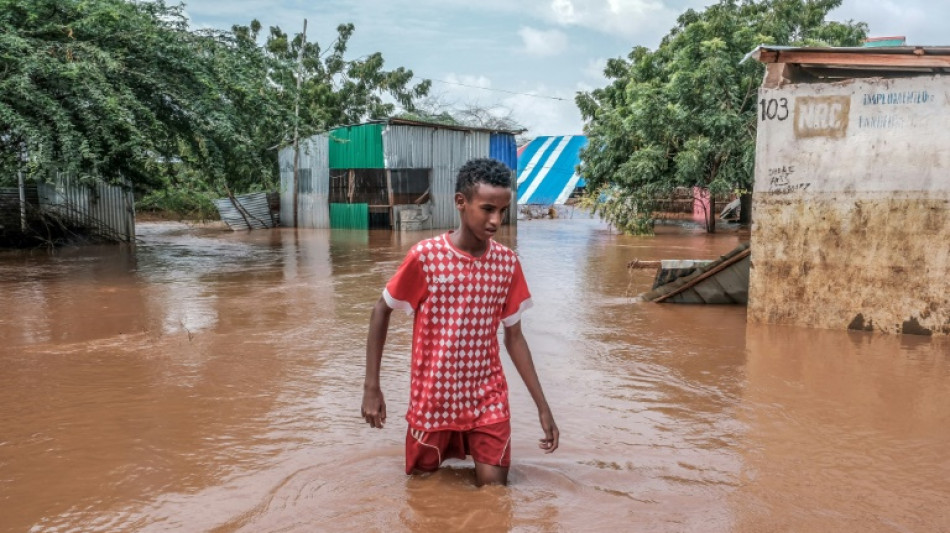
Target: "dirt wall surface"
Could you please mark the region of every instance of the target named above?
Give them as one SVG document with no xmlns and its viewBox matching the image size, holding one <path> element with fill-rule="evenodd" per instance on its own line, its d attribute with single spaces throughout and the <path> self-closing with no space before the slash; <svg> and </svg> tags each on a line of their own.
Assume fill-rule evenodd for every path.
<svg viewBox="0 0 950 533">
<path fill-rule="evenodd" d="M 950 335 L 950 204 L 950 135 L 944 130 L 950 116 L 950 77 L 924 76 L 899 79 L 868 79 L 829 84 L 795 84 L 761 90 L 753 215 L 749 321 L 832 328 L 930 335 Z"/>
</svg>

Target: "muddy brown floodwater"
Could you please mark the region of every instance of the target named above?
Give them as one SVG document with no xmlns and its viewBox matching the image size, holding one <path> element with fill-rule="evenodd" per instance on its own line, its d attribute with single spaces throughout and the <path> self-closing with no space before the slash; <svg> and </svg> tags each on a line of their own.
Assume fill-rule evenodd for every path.
<svg viewBox="0 0 950 533">
<path fill-rule="evenodd" d="M 14 532 L 65 531 L 704 531 L 949 531 L 950 520 L 950 344 L 934 339 L 746 325 L 744 307 L 638 304 L 631 297 L 649 288 L 651 272 L 626 273 L 630 259 L 710 258 L 732 249 L 738 238 L 665 226 L 656 238 L 622 237 L 609 233 L 601 222 L 578 218 L 526 222 L 498 239 L 518 249 L 536 304 L 524 317 L 524 328 L 562 434 L 561 447 L 553 456 L 539 453 L 537 413 L 510 363 L 514 441 L 511 486 L 475 489 L 471 467 L 461 462 L 423 479 L 402 474 L 411 320 L 404 314 L 394 315 L 382 376 L 391 419 L 384 430 L 370 430 L 359 417 L 368 311 L 411 243 L 432 233 L 279 230 L 238 233 L 193 229 L 173 223 L 141 224 L 139 246 L 70 248 L 53 253 L 0 252 L 0 530 Z"/>
</svg>

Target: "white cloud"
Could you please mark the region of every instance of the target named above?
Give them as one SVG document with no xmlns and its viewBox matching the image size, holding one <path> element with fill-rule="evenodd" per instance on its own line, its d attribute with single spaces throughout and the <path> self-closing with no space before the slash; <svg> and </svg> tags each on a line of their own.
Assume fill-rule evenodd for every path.
<svg viewBox="0 0 950 533">
<path fill-rule="evenodd" d="M 564 27 L 576 26 L 625 38 L 641 38 L 646 34 L 661 36 L 668 32 L 682 8 L 668 7 L 663 0 L 551 0 L 547 11 L 549 20 Z M 708 1 L 704 0 L 695 0 L 689 3 L 701 8 Z"/>
<path fill-rule="evenodd" d="M 556 21 L 561 24 L 566 25 L 574 23 L 576 21 L 573 3 L 571 0 L 553 0 L 551 4 L 551 8 L 554 14 Z"/>
<path fill-rule="evenodd" d="M 491 80 L 483 75 L 471 75 L 450 73 L 445 77 L 445 81 L 456 84 L 480 88 L 491 88 Z"/>
<path fill-rule="evenodd" d="M 487 90 L 492 88 L 492 80 L 484 75 L 477 75 L 449 73 L 442 76 L 437 77 L 430 95 L 430 104 L 439 110 L 449 111 L 470 106 L 489 108 L 500 99 L 501 94 L 495 91 Z"/>
<path fill-rule="evenodd" d="M 524 51 L 530 55 L 539 56 L 550 56 L 557 55 L 567 49 L 568 41 L 567 36 L 562 32 L 558 30 L 539 30 L 531 27 L 523 26 L 517 31 L 523 42 Z"/>
<path fill-rule="evenodd" d="M 526 94 L 511 95 L 504 98 L 500 104 L 512 111 L 514 117 L 528 129 L 527 135 L 533 137 L 544 135 L 569 135 L 582 133 L 582 122 L 579 111 L 574 103 L 574 92 L 568 89 L 556 88 L 539 84 L 535 89 L 526 91 Z M 557 100 L 550 97 L 561 98 Z"/>
<path fill-rule="evenodd" d="M 384 53 L 388 68 L 401 65 L 412 69 L 418 76 L 468 85 L 476 88 L 435 82 L 432 92 L 451 105 L 475 104 L 487 108 L 497 105 L 507 106 L 532 135 L 581 133 L 582 120 L 573 100 L 575 91 L 604 87 L 602 58 L 624 56 L 634 44 L 655 47 L 686 8 L 702 9 L 718 0 L 478 0 L 363 0 L 302 2 L 298 0 L 187 0 L 188 10 L 196 26 L 212 26 L 227 29 L 234 23 L 246 23 L 257 16 L 266 27 L 279 24 L 285 31 L 298 32 L 304 16 L 309 18 L 308 38 L 326 44 L 335 39 L 337 22 L 353 21 L 358 29 L 351 43 L 349 58 L 377 51 Z M 871 36 L 906 35 L 910 44 L 948 45 L 944 22 L 950 14 L 950 0 L 846 0 L 830 15 L 833 20 L 851 19 L 869 22 Z M 550 60 L 504 60 L 513 48 L 522 49 L 526 52 L 550 54 L 558 52 L 554 66 Z M 498 92 L 506 90 L 563 97 L 564 101 Z"/>
<path fill-rule="evenodd" d="M 908 45 L 947 45 L 950 38 L 946 37 L 946 31 L 940 22 L 950 16 L 950 6 L 941 1 L 938 7 L 935 2 L 882 0 L 872 3 L 854 0 L 846 0 L 841 6 L 830 14 L 829 19 L 842 21 L 850 20 L 867 22 L 869 26 L 869 36 L 873 37 L 901 35 L 906 36 Z"/>
<path fill-rule="evenodd" d="M 588 60 L 586 67 L 583 70 L 585 77 L 590 80 L 595 80 L 603 84 L 605 84 L 607 80 L 604 75 L 604 71 L 607 65 L 608 60 L 605 58 L 596 58 Z"/>
</svg>

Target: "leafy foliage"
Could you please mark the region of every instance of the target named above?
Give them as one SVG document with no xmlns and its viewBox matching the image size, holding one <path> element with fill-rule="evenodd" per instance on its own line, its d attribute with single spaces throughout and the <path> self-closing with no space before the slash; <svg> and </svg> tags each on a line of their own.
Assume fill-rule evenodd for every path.
<svg viewBox="0 0 950 533">
<path fill-rule="evenodd" d="M 153 189 L 143 195 L 136 203 L 137 212 L 152 212 L 164 217 L 173 214 L 182 219 L 203 221 L 216 219 L 218 215 L 217 208 L 214 203 L 214 199 L 221 197 L 221 192 L 215 189 L 198 176 L 191 175 L 189 171 L 182 169 L 178 174 L 168 179 L 168 186 Z"/>
<path fill-rule="evenodd" d="M 652 206 L 652 198 L 641 190 L 637 190 L 606 185 L 602 185 L 581 197 L 577 205 L 581 208 L 588 210 L 597 215 L 623 233 L 638 235 L 651 235 L 654 222 L 650 208 L 644 209 L 643 206 Z"/>
<path fill-rule="evenodd" d="M 356 59 L 346 59 L 348 42 L 355 30 L 354 24 L 342 24 L 337 27 L 337 39 L 324 50 L 318 42 L 304 41 L 302 33 L 292 37 L 278 27 L 271 27 L 263 49 L 270 63 L 269 81 L 285 106 L 292 110 L 296 88 L 299 57 L 302 76 L 300 94 L 300 126 L 305 134 L 326 130 L 337 126 L 360 123 L 366 120 L 388 118 L 396 112 L 398 106 L 412 112 L 416 100 L 426 96 L 432 83 L 425 79 L 411 86 L 414 75 L 412 71 L 402 67 L 385 71 L 383 55 L 378 52 Z M 256 19 L 248 26 L 234 26 L 234 34 L 245 43 L 256 43 L 261 27 Z M 392 100 L 383 99 L 387 94 Z M 291 139 L 285 136 L 284 143 Z"/>
<path fill-rule="evenodd" d="M 231 102 L 239 85 L 236 75 L 220 64 L 234 59 L 228 41 L 190 32 L 180 6 L 168 7 L 163 1 L 134 3 L 117 0 L 0 0 L 0 142 L 5 172 L 18 159 L 24 159 L 28 174 L 40 178 L 52 171 L 70 172 L 86 178 L 127 179 L 142 189 L 159 185 L 170 160 L 180 159 L 202 168 L 210 179 L 220 178 L 243 167 L 262 168 L 262 163 L 244 150 L 249 141 Z"/>
<path fill-rule="evenodd" d="M 91 0 L 0 0 L 0 184 L 7 184 L 23 169 L 31 179 L 44 180 L 54 172 L 75 174 L 86 180 L 129 181 L 146 197 L 142 207 L 161 207 L 164 198 L 171 209 L 206 209 L 206 196 L 275 187 L 278 175 L 276 147 L 290 143 L 297 124 L 302 137 L 334 126 L 393 115 L 397 105 L 412 110 L 413 102 L 428 92 L 428 80 L 412 85 L 413 73 L 405 68 L 385 70 L 381 53 L 353 60 L 345 58 L 347 43 L 354 30 L 352 23 L 339 26 L 337 40 L 325 51 L 317 43 L 307 42 L 303 49 L 302 71 L 296 65 L 303 36 L 290 37 L 275 26 L 262 47 L 257 40 L 262 26 L 258 21 L 226 31 L 190 30 L 181 5 L 170 6 L 163 1 Z M 298 71 L 301 75 L 300 119 L 295 119 Z M 196 195 L 195 202 L 186 201 L 189 194 Z"/>
<path fill-rule="evenodd" d="M 756 120 L 756 94 L 765 69 L 755 61 L 740 62 L 757 44 L 854 46 L 863 41 L 868 27 L 863 23 L 825 21 L 828 12 L 840 5 L 842 0 L 722 0 L 703 11 L 687 10 L 655 51 L 636 46 L 626 58 L 610 59 L 604 73 L 612 82 L 605 87 L 577 95 L 576 102 L 585 120 L 589 144 L 581 154 L 584 176 L 595 195 L 589 202 L 607 202 L 601 209 L 610 211 L 619 227 L 637 233 L 649 232 L 652 225 L 652 201 L 678 187 L 706 186 L 715 194 L 752 187 Z M 610 187 L 611 194 L 602 194 L 604 187 Z"/>
</svg>

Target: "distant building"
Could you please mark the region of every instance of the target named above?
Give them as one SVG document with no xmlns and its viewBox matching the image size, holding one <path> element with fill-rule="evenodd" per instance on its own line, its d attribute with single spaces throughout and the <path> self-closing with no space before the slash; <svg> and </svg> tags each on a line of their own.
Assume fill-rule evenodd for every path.
<svg viewBox="0 0 950 533">
<path fill-rule="evenodd" d="M 895 47 L 904 46 L 906 42 L 906 38 L 903 36 L 892 36 L 888 37 L 881 37 L 867 38 L 862 46 L 866 47 Z"/>
<path fill-rule="evenodd" d="M 750 54 L 768 67 L 759 95 L 758 124 L 753 204 L 752 259 L 748 316 L 751 321 L 829 328 L 932 335 L 950 335 L 950 184 L 950 102 L 945 96 L 950 93 L 950 47 L 793 48 L 762 46 Z"/>
<path fill-rule="evenodd" d="M 517 165 L 515 132 L 436 124 L 398 119 L 389 120 L 336 128 L 325 134 L 312 137 L 301 142 L 297 200 L 297 226 L 313 228 L 363 228 L 446 229 L 458 226 L 458 215 L 454 205 L 455 180 L 460 167 L 471 158 L 492 157 L 505 163 L 513 172 Z M 287 226 L 294 226 L 294 149 L 289 147 L 281 150 L 279 156 L 281 179 L 281 224 Z"/>
<path fill-rule="evenodd" d="M 539 205 L 546 206 L 564 203 L 579 188 L 583 188 L 586 184 L 576 170 L 580 162 L 580 152 L 587 144 L 587 137 L 580 135 L 572 136 L 542 136 L 534 139 L 520 150 L 518 156 L 518 205 Z"/>
</svg>

